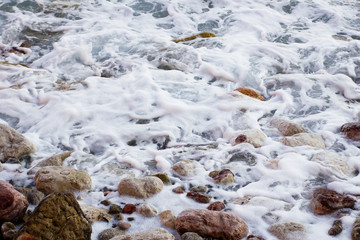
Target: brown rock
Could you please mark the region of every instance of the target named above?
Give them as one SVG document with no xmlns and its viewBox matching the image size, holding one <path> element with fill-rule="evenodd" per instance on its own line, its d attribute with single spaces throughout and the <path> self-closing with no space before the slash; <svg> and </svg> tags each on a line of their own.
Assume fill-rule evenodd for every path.
<svg viewBox="0 0 360 240">
<path fill-rule="evenodd" d="M 180 194 L 181 194 L 185 192 L 185 189 L 181 186 L 179 186 L 171 190 L 175 193 Z"/>
<path fill-rule="evenodd" d="M 123 209 L 122 212 L 122 213 L 127 214 L 131 214 L 135 212 L 136 210 L 136 206 L 133 204 L 126 204 Z"/>
<path fill-rule="evenodd" d="M 25 234 L 27 233 L 23 234 L 22 234 L 15 239 L 18 240 L 40 240 L 40 239 L 36 237 L 29 234 Z"/>
<path fill-rule="evenodd" d="M 142 203 L 142 205 L 141 203 L 137 209 L 137 212 L 143 216 L 148 217 L 153 217 L 157 215 L 158 211 L 155 206 L 150 203 Z"/>
<path fill-rule="evenodd" d="M 189 209 L 180 213 L 177 218 L 175 226 L 177 231 L 180 235 L 186 232 L 194 232 L 198 234 L 203 237 L 210 237 L 222 240 L 239 240 L 247 236 L 248 232 L 248 229 L 247 225 L 244 221 L 233 214 L 226 212 L 205 210 L 201 209 Z"/>
<path fill-rule="evenodd" d="M 29 204 L 24 195 L 23 195 L 14 189 L 11 185 L 4 181 L 0 180 L 0 222 L 8 221 L 15 222 L 22 219 L 25 214 L 26 210 L 27 209 Z"/>
<path fill-rule="evenodd" d="M 304 226 L 298 223 L 292 222 L 286 222 L 282 223 L 276 223 L 271 225 L 268 229 L 268 231 L 275 235 L 279 240 L 285 240 L 294 239 L 294 236 L 296 236 L 296 239 L 307 239 L 307 234 L 306 230 Z"/>
<path fill-rule="evenodd" d="M 123 209 L 122 208 L 122 207 L 116 204 L 110 204 L 109 211 L 110 214 L 117 214 L 121 213 Z"/>
<path fill-rule="evenodd" d="M 16 228 L 14 224 L 10 222 L 6 222 L 1 225 L 1 233 L 4 239 L 6 240 L 10 240 L 14 239 L 14 238 L 16 234 Z"/>
<path fill-rule="evenodd" d="M 360 122 L 353 122 L 351 123 L 347 123 L 341 126 L 340 131 L 341 132 L 348 138 L 356 141 L 360 140 Z"/>
<path fill-rule="evenodd" d="M 168 173 L 158 173 L 150 176 L 154 176 L 157 177 L 161 179 L 165 185 L 171 185 L 172 183 L 168 175 L 166 174 Z"/>
<path fill-rule="evenodd" d="M 111 239 L 112 240 L 174 240 L 175 238 L 173 235 L 166 230 L 162 228 L 155 228 L 149 230 L 131 234 L 129 234 L 121 236 L 117 236 Z"/>
<path fill-rule="evenodd" d="M 351 234 L 352 240 L 360 240 L 360 217 L 357 217 L 354 223 Z"/>
<path fill-rule="evenodd" d="M 328 234 L 332 236 L 335 236 L 341 233 L 343 229 L 342 222 L 341 220 L 335 220 L 333 223 L 332 227 L 329 229 Z"/>
<path fill-rule="evenodd" d="M 46 159 L 41 161 L 32 168 L 29 172 L 30 174 L 34 173 L 39 169 L 46 166 L 61 166 L 63 165 L 63 161 L 70 156 L 72 152 L 65 152 L 60 154 L 52 156 Z"/>
<path fill-rule="evenodd" d="M 194 187 L 193 187 L 189 190 L 192 192 L 198 192 L 205 193 L 207 191 L 207 187 L 205 186 L 196 186 Z"/>
<path fill-rule="evenodd" d="M 203 203 L 209 203 L 212 197 L 206 194 L 198 192 L 188 192 L 186 196 L 196 201 L 196 202 Z"/>
<path fill-rule="evenodd" d="M 6 125 L 2 124 L 0 124 L 0 162 L 5 162 L 9 157 L 19 158 L 25 155 L 27 155 L 35 151 L 35 147 L 29 140 L 12 128 Z"/>
<path fill-rule="evenodd" d="M 203 169 L 203 168 L 201 164 L 194 160 L 182 160 L 173 165 L 172 168 L 175 174 L 179 176 L 186 177 L 191 177 L 196 175 L 199 170 Z"/>
<path fill-rule="evenodd" d="M 247 238 L 247 240 L 266 240 L 264 238 L 253 235 L 249 235 Z"/>
<path fill-rule="evenodd" d="M 112 228 L 108 229 L 106 229 L 101 232 L 98 236 L 98 240 L 109 240 L 114 237 L 119 235 L 123 235 L 126 233 L 123 231 L 118 229 Z"/>
<path fill-rule="evenodd" d="M 139 198 L 148 198 L 155 194 L 159 193 L 163 188 L 163 183 L 158 177 L 148 176 L 149 177 L 139 178 L 126 178 L 121 181 L 118 187 L 118 191 L 120 195 L 127 195 Z"/>
<path fill-rule="evenodd" d="M 265 98 L 261 95 L 255 91 L 251 89 L 242 87 L 243 88 L 238 88 L 234 90 L 237 91 L 241 93 L 250 97 L 255 98 L 262 101 L 265 101 Z"/>
<path fill-rule="evenodd" d="M 222 183 L 224 184 L 229 183 L 233 183 L 234 181 L 234 174 L 228 169 L 222 169 L 224 170 L 217 171 L 213 171 L 209 173 L 209 176 L 217 183 Z"/>
<path fill-rule="evenodd" d="M 203 240 L 203 238 L 196 233 L 192 232 L 187 232 L 181 235 L 181 240 Z"/>
<path fill-rule="evenodd" d="M 20 229 L 17 236 L 24 234 L 29 234 L 40 239 L 77 239 L 90 240 L 92 230 L 91 225 L 86 218 L 75 198 L 74 193 L 55 193 L 49 195 L 41 201 L 27 221 Z"/>
<path fill-rule="evenodd" d="M 225 204 L 223 202 L 217 201 L 212 203 L 207 207 L 208 210 L 217 211 L 222 211 L 220 210 L 225 209 Z"/>
<path fill-rule="evenodd" d="M 160 217 L 162 225 L 169 228 L 174 229 L 175 227 L 176 216 L 174 214 L 171 210 L 166 210 L 158 214 L 159 218 Z"/>
<path fill-rule="evenodd" d="M 121 221 L 117 223 L 117 225 L 120 229 L 125 230 L 129 229 L 131 226 L 132 225 L 128 222 L 123 222 Z"/>
<path fill-rule="evenodd" d="M 276 118 L 272 120 L 271 119 L 270 125 L 276 128 L 285 136 L 291 136 L 298 133 L 304 133 L 306 132 L 305 128 L 301 125 L 292 121 L 284 119 Z"/>
<path fill-rule="evenodd" d="M 315 214 L 322 215 L 329 214 L 334 212 L 339 209 L 344 208 L 353 208 L 356 201 L 355 199 L 343 195 L 331 190 L 320 188 L 322 189 L 318 189 L 314 190 L 311 201 L 311 206 Z"/>
<path fill-rule="evenodd" d="M 91 178 L 88 173 L 66 166 L 48 166 L 42 168 L 36 173 L 35 178 L 35 182 L 37 189 L 41 191 L 47 195 L 54 192 L 71 191 L 76 191 L 88 189 L 91 189 Z"/>
</svg>

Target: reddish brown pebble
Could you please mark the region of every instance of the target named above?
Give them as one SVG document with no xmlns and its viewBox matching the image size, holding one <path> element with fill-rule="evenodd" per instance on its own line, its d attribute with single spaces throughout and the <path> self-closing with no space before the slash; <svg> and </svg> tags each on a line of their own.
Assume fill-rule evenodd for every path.
<svg viewBox="0 0 360 240">
<path fill-rule="evenodd" d="M 196 202 L 203 203 L 209 203 L 211 198 L 212 198 L 212 197 L 206 194 L 197 192 L 188 192 L 186 196 L 196 201 Z"/>
<path fill-rule="evenodd" d="M 265 101 L 265 98 L 261 95 L 255 91 L 251 89 L 247 88 L 239 88 L 234 90 L 237 91 L 241 93 L 250 97 L 258 99 L 262 101 Z"/>
<path fill-rule="evenodd" d="M 125 230 L 129 229 L 131 226 L 132 225 L 128 222 L 125 222 L 121 221 L 122 222 L 118 222 L 117 225 L 120 229 Z"/>
<path fill-rule="evenodd" d="M 39 240 L 38 238 L 29 234 L 25 234 L 27 233 L 23 234 L 22 234 L 15 239 L 17 240 Z"/>
<path fill-rule="evenodd" d="M 360 122 L 353 122 L 351 123 L 347 123 L 341 126 L 340 131 L 341 132 L 348 138 L 354 140 L 360 140 Z"/>
<path fill-rule="evenodd" d="M 353 208 L 356 201 L 356 200 L 350 197 L 345 196 L 334 191 L 326 189 L 316 189 L 313 193 L 313 195 L 311 201 L 311 206 L 315 214 L 322 215 L 329 214 L 334 212 L 339 209 L 344 208 Z"/>
<path fill-rule="evenodd" d="M 341 233 L 343 229 L 342 222 L 341 220 L 335 220 L 333 223 L 332 227 L 329 229 L 328 234 L 334 236 L 335 236 Z"/>
<path fill-rule="evenodd" d="M 220 211 L 225 208 L 225 206 L 223 202 L 218 201 L 213 203 L 212 203 L 206 208 L 209 210 L 216 211 Z"/>
<path fill-rule="evenodd" d="M 122 212 L 122 213 L 127 214 L 131 214 L 135 212 L 136 210 L 136 206 L 133 204 L 126 204 L 123 209 Z"/>
<path fill-rule="evenodd" d="M 242 134 L 240 134 L 235 140 L 235 144 L 239 144 L 245 142 L 247 139 L 246 135 Z"/>
<path fill-rule="evenodd" d="M 175 193 L 180 194 L 181 194 L 185 192 L 184 188 L 180 186 L 177 187 L 171 190 Z"/>
</svg>

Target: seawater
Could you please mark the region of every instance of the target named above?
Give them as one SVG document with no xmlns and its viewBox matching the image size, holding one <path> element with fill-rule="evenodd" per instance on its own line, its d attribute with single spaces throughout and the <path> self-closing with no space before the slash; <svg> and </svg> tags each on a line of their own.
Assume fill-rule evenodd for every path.
<svg viewBox="0 0 360 240">
<path fill-rule="evenodd" d="M 86 171 L 92 175 L 94 191 L 87 193 L 77 193 L 83 197 L 82 203 L 100 206 L 104 191 L 115 190 L 121 179 L 127 176 L 141 176 L 157 172 L 168 172 L 175 185 L 167 187 L 159 194 L 147 200 L 161 211 L 171 209 L 176 215 L 187 208 L 207 208 L 170 190 L 176 186 L 211 185 L 211 195 L 221 201 L 255 195 L 259 201 L 243 205 L 229 203 L 226 210 L 235 214 L 247 222 L 251 233 L 269 239 L 275 238 L 266 230 L 271 223 L 290 221 L 301 223 L 306 227 L 309 239 L 330 239 L 327 233 L 335 216 L 314 216 L 309 206 L 312 190 L 317 187 L 324 187 L 356 196 L 360 193 L 360 181 L 357 174 L 341 175 L 336 169 L 311 161 L 312 156 L 321 150 L 308 147 L 286 147 L 279 143 L 280 133 L 269 125 L 270 120 L 276 117 L 291 119 L 303 125 L 308 132 L 318 134 L 324 138 L 327 150 L 338 154 L 356 172 L 360 167 L 360 152 L 355 143 L 346 139 L 339 133 L 340 126 L 347 122 L 360 121 L 360 3 L 355 0 L 251 0 L 180 0 L 176 1 L 164 0 L 85 0 L 81 1 L 61 0 L 2 0 L 0 6 L 0 123 L 9 124 L 28 138 L 38 147 L 30 166 L 49 156 L 66 151 L 74 151 L 64 164 Z M 231 145 L 229 140 L 243 129 L 260 129 L 268 136 L 264 147 L 256 148 L 248 144 Z M 171 166 L 178 161 L 187 159 L 198 160 L 204 167 L 203 172 L 192 178 L 180 179 L 172 176 Z M 5 163 L 0 179 L 10 181 L 19 186 L 34 187 L 32 176 L 23 168 Z M 209 171 L 229 167 L 235 173 L 235 183 L 226 187 L 213 184 L 208 175 Z M 352 225 L 359 212 L 357 206 L 342 218 L 344 230 L 336 239 L 349 239 Z M 129 233 L 161 225 L 157 218 L 149 219 L 136 215 Z M 266 97 L 267 101 L 263 102 L 232 93 L 238 87 L 252 88 Z M 175 43 L 171 40 L 187 37 L 204 31 L 214 33 L 218 37 Z M 139 203 L 145 201 L 121 196 L 114 192 L 106 197 L 114 203 Z M 113 223 L 94 223 L 93 238 L 103 229 L 110 228 Z M 274 170 L 267 166 L 273 159 L 277 159 L 279 167 Z M 281 207 L 285 202 L 291 207 Z"/>
</svg>

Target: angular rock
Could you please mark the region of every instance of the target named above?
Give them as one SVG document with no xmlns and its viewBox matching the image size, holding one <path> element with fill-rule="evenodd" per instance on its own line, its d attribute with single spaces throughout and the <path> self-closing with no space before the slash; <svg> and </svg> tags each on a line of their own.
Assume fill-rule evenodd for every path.
<svg viewBox="0 0 360 240">
<path fill-rule="evenodd" d="M 270 125 L 273 127 L 277 128 L 283 135 L 284 136 L 290 136 L 294 135 L 298 133 L 304 133 L 306 132 L 305 128 L 301 125 L 292 121 L 284 119 L 276 118 L 272 120 L 271 119 Z"/>
<path fill-rule="evenodd" d="M 91 178 L 89 174 L 83 171 L 77 170 L 73 168 L 66 166 L 49 166 L 41 168 L 36 174 L 35 177 L 35 184 L 37 189 L 41 191 L 47 195 L 54 192 L 69 191 L 78 191 L 87 189 L 91 189 Z"/>
<path fill-rule="evenodd" d="M 5 162 L 8 158 L 12 157 L 19 158 L 25 155 L 29 155 L 31 153 L 35 152 L 35 147 L 29 140 L 12 128 L 6 125 L 2 124 L 0 124 L 0 162 Z"/>
<path fill-rule="evenodd" d="M 165 185 L 171 185 L 172 183 L 168 175 L 166 174 L 168 173 L 158 173 L 150 176 L 154 176 L 157 177 L 161 179 Z"/>
<path fill-rule="evenodd" d="M 131 226 L 132 225 L 128 222 L 118 222 L 117 225 L 120 229 L 125 230 L 129 229 Z"/>
<path fill-rule="evenodd" d="M 212 203 L 206 208 L 209 210 L 216 211 L 220 211 L 224 209 L 225 209 L 225 204 L 223 202 L 217 201 Z"/>
<path fill-rule="evenodd" d="M 203 238 L 196 233 L 192 232 L 187 232 L 181 235 L 181 240 L 203 240 Z"/>
<path fill-rule="evenodd" d="M 225 169 L 221 170 L 218 170 L 210 172 L 209 175 L 216 183 L 224 183 L 222 184 L 233 183 L 234 181 L 234 175 L 231 171 L 230 169 Z"/>
<path fill-rule="evenodd" d="M 179 186 L 177 187 L 173 189 L 172 188 L 172 192 L 179 194 L 185 193 L 185 189 L 183 187 Z"/>
<path fill-rule="evenodd" d="M 15 189 L 19 192 L 23 194 L 26 198 L 29 203 L 33 205 L 38 205 L 40 202 L 45 196 L 43 193 L 35 189 L 31 189 L 27 188 L 16 187 Z"/>
<path fill-rule="evenodd" d="M 268 229 L 268 231 L 275 235 L 279 240 L 302 239 L 307 239 L 307 232 L 304 226 L 301 224 L 293 222 L 286 222 L 284 223 L 276 223 L 271 225 Z"/>
<path fill-rule="evenodd" d="M 328 234 L 332 236 L 335 236 L 341 233 L 343 229 L 342 222 L 341 220 L 335 220 L 333 223 L 332 227 L 329 229 Z"/>
<path fill-rule="evenodd" d="M 172 211 L 170 210 L 166 210 L 162 212 L 157 216 L 159 216 L 161 220 L 161 224 L 166 227 L 173 229 L 175 228 L 175 225 L 176 217 Z"/>
<path fill-rule="evenodd" d="M 311 207 L 315 214 L 322 215 L 329 214 L 334 212 L 339 209 L 344 208 L 353 208 L 356 201 L 356 200 L 350 197 L 346 196 L 345 196 L 334 191 L 322 188 L 314 190 L 311 201 Z"/>
<path fill-rule="evenodd" d="M 170 233 L 166 230 L 162 228 L 154 228 L 149 230 L 131 234 L 129 234 L 122 236 L 117 236 L 111 239 L 112 240 L 158 240 L 175 240 L 175 237 Z"/>
<path fill-rule="evenodd" d="M 149 177 L 139 178 L 126 178 L 121 181 L 118 187 L 118 191 L 120 195 L 125 195 L 132 196 L 138 198 L 148 198 L 160 192 L 163 188 L 163 183 L 159 178 L 151 176 L 147 176 Z"/>
<path fill-rule="evenodd" d="M 60 154 L 52 156 L 46 159 L 41 161 L 32 168 L 29 172 L 31 174 L 35 173 L 38 170 L 43 167 L 50 166 L 61 166 L 63 165 L 63 161 L 70 156 L 72 152 L 65 152 Z"/>
<path fill-rule="evenodd" d="M 192 160 L 182 160 L 184 161 L 180 161 L 173 165 L 172 168 L 176 175 L 186 177 L 190 177 L 195 176 L 200 169 L 202 169 L 202 165 L 196 161 Z"/>
<path fill-rule="evenodd" d="M 28 220 L 19 230 L 18 235 L 29 234 L 40 239 L 77 239 L 90 240 L 92 230 L 91 225 L 82 211 L 73 193 L 68 192 L 66 193 L 55 193 L 51 194 L 42 200 Z"/>
<path fill-rule="evenodd" d="M 148 217 L 153 217 L 157 215 L 158 211 L 155 206 L 150 203 L 143 203 L 139 205 L 137 209 L 137 212 L 143 216 Z"/>
<path fill-rule="evenodd" d="M 212 197 L 211 196 L 204 193 L 196 192 L 188 192 L 186 196 L 196 201 L 196 202 L 203 203 L 209 203 Z"/>
<path fill-rule="evenodd" d="M 341 174 L 348 175 L 349 175 L 355 171 L 355 169 L 349 166 L 346 159 L 338 155 L 337 153 L 328 151 L 322 151 L 318 153 L 317 153 L 312 157 L 311 161 L 313 161 L 319 163 L 323 166 L 333 170 L 334 171 Z"/>
<path fill-rule="evenodd" d="M 341 126 L 340 131 L 342 133 L 348 138 L 354 140 L 359 141 L 360 139 L 360 122 L 354 122 L 350 123 L 347 123 Z"/>
<path fill-rule="evenodd" d="M 83 205 L 80 206 L 85 216 L 90 223 L 95 223 L 93 222 L 101 221 L 110 222 L 112 219 L 112 215 L 108 214 L 106 209 L 88 205 L 83 204 Z"/>
<path fill-rule="evenodd" d="M 351 234 L 351 239 L 354 240 L 360 240 L 360 217 L 358 217 L 354 220 L 356 221 L 354 222 Z"/>
<path fill-rule="evenodd" d="M 233 146 L 242 143 L 247 143 L 251 144 L 256 148 L 261 147 L 263 146 L 266 139 L 266 135 L 261 131 L 257 129 L 248 129 L 246 130 L 238 131 L 236 136 L 230 140 L 230 142 Z"/>
<path fill-rule="evenodd" d="M 285 137 L 280 140 L 280 142 L 287 146 L 292 146 L 292 147 L 308 145 L 316 148 L 325 148 L 325 144 L 322 137 L 318 135 L 314 134 L 306 133 L 300 133 L 287 137 Z"/>
<path fill-rule="evenodd" d="M 17 232 L 16 228 L 14 224 L 10 222 L 6 222 L 1 225 L 1 233 L 4 239 L 7 240 L 12 240 L 16 236 L 16 232 Z"/>
<path fill-rule="evenodd" d="M 136 210 L 136 206 L 133 204 L 126 204 L 123 209 L 122 212 L 124 214 L 131 214 L 135 212 Z"/>
<path fill-rule="evenodd" d="M 238 88 L 234 90 L 250 97 L 255 98 L 262 101 L 265 101 L 265 98 L 261 95 L 255 91 L 251 89 L 242 87 L 243 88 Z"/>
<path fill-rule="evenodd" d="M 126 233 L 123 231 L 118 229 L 112 228 L 110 229 L 106 229 L 101 232 L 98 236 L 98 240 L 109 240 L 114 237 L 119 235 L 123 235 Z"/>
<path fill-rule="evenodd" d="M 4 181 L 0 180 L 0 222 L 4 222 L 6 221 L 13 222 L 17 222 L 17 221 L 22 219 L 25 214 L 26 210 L 27 209 L 29 204 L 24 195 L 23 195 L 14 189 L 13 186 Z"/>
<path fill-rule="evenodd" d="M 194 232 L 198 234 L 203 237 L 210 237 L 222 240 L 239 240 L 247 236 L 248 232 L 248 227 L 246 223 L 241 219 L 231 213 L 218 211 L 214 211 L 199 209 L 189 209 L 180 213 L 176 219 L 175 225 L 177 232 L 181 235 L 187 232 Z"/>
</svg>

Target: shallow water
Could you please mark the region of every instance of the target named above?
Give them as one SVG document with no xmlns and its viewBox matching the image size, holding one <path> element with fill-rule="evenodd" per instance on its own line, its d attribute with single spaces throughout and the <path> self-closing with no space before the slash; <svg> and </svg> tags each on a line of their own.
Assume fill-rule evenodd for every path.
<svg viewBox="0 0 360 240">
<path fill-rule="evenodd" d="M 0 64 L 0 123 L 8 124 L 33 141 L 38 150 L 34 155 L 32 165 L 44 158 L 65 151 L 75 151 L 64 164 L 88 171 L 93 177 L 93 193 L 80 193 L 86 203 L 97 205 L 104 199 L 102 192 L 106 189 L 115 190 L 121 179 L 129 174 L 139 176 L 157 172 L 166 172 L 171 176 L 171 165 L 181 160 L 190 159 L 199 161 L 206 169 L 196 177 L 182 180 L 172 176 L 175 186 L 168 186 L 159 194 L 149 199 L 160 211 L 171 209 L 177 214 L 188 208 L 207 208 L 190 199 L 172 193 L 171 189 L 178 185 L 212 185 L 212 195 L 224 200 L 251 195 L 281 200 L 291 204 L 291 209 L 274 209 L 272 205 L 244 205 L 228 204 L 227 209 L 242 218 L 248 223 L 251 233 L 268 239 L 275 238 L 265 229 L 274 222 L 292 221 L 301 223 L 307 228 L 309 239 L 329 239 L 327 233 L 335 216 L 315 216 L 308 207 L 312 188 L 323 186 L 344 193 L 358 195 L 360 182 L 356 173 L 341 177 L 327 167 L 309 160 L 320 150 L 309 147 L 286 147 L 278 142 L 282 135 L 268 124 L 273 117 L 288 118 L 302 124 L 308 132 L 319 134 L 324 138 L 327 149 L 342 155 L 353 169 L 358 171 L 360 151 L 353 142 L 344 138 L 339 132 L 340 125 L 360 119 L 360 3 L 355 0 L 338 1 L 326 0 L 299 1 L 265 0 L 194 1 L 146 0 L 87 0 L 83 1 L 59 0 L 3 0 L 0 4 L 0 61 L 29 66 Z M 248 144 L 230 145 L 230 138 L 242 129 L 261 129 L 268 137 L 263 147 L 255 148 Z M 33 186 L 32 176 L 5 163 L 0 178 L 20 186 Z M 230 166 L 235 175 L 235 183 L 225 187 L 214 185 L 207 175 L 210 171 Z M 130 233 L 160 225 L 158 218 L 148 220 L 136 215 Z M 353 221 L 360 211 L 356 208 L 343 218 L 344 230 L 336 239 L 349 239 Z M 237 87 L 250 87 L 266 97 L 266 102 L 232 94 Z M 214 32 L 218 37 L 190 41 L 176 44 L 170 40 L 188 37 L 203 31 Z M 144 200 L 119 197 L 115 191 L 107 197 L 110 201 L 136 203 Z M 95 223 L 93 238 L 103 229 L 111 227 L 112 223 Z M 265 167 L 274 158 L 279 159 L 279 168 L 275 170 Z"/>
</svg>

